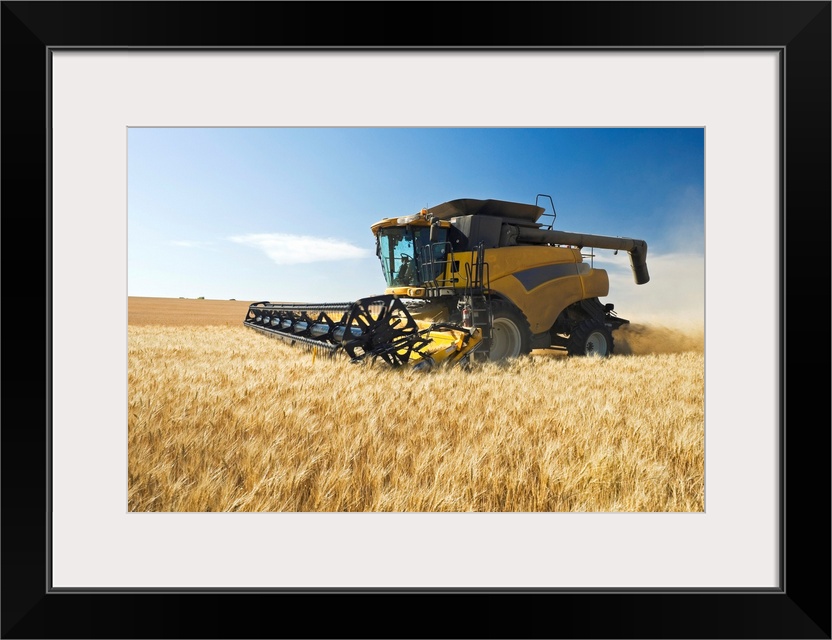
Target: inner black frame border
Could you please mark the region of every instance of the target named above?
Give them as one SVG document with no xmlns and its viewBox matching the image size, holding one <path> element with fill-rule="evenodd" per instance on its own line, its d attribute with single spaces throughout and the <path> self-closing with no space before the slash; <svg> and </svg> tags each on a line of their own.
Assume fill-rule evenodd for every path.
<svg viewBox="0 0 832 640">
<path fill-rule="evenodd" d="M 616 638 L 830 638 L 830 447 L 828 373 L 818 374 L 817 342 L 829 324 L 830 222 L 830 2 L 400 2 L 11 2 L 2 2 L 0 25 L 2 108 L 2 204 L 7 250 L 3 255 L 2 296 L 18 321 L 6 320 L 3 336 L 19 345 L 4 357 L 3 426 L 0 436 L 0 513 L 2 517 L 0 588 L 3 638 L 519 637 Z M 50 284 L 51 237 L 49 72 L 52 50 L 64 49 L 309 49 L 422 50 L 426 49 L 503 50 L 549 49 L 666 50 L 772 50 L 780 53 L 781 79 L 780 359 L 781 363 L 781 585 L 774 590 L 418 589 L 324 589 L 52 590 L 49 561 L 50 524 L 51 326 L 55 319 Z M 754 322 L 755 308 L 738 290 L 737 308 L 725 310 L 737 327 L 738 350 L 758 347 L 744 343 L 742 327 Z M 753 272 L 755 256 L 762 248 L 738 246 L 739 259 Z M 818 297 L 787 294 L 790 281 L 796 290 L 825 284 Z M 788 248 L 800 269 L 785 270 Z M 787 307 L 804 312 L 788 326 Z M 34 353 L 26 336 L 39 332 Z M 787 359 L 786 344 L 791 336 L 794 346 Z M 826 400 L 819 414 L 818 396 Z"/>
</svg>

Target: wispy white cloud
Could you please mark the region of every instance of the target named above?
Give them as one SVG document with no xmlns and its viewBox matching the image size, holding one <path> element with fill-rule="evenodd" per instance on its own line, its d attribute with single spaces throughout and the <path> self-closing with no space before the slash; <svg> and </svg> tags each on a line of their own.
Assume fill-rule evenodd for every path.
<svg viewBox="0 0 832 640">
<path fill-rule="evenodd" d="M 231 241 L 261 250 L 278 265 L 301 264 L 368 257 L 372 254 L 365 248 L 360 248 L 342 240 L 289 234 L 275 233 L 271 234 L 251 234 L 229 237 Z"/>
<path fill-rule="evenodd" d="M 189 248 L 202 248 L 207 247 L 213 245 L 213 242 L 201 241 L 195 241 L 181 240 L 179 241 L 171 241 L 170 244 L 177 246 Z"/>
</svg>

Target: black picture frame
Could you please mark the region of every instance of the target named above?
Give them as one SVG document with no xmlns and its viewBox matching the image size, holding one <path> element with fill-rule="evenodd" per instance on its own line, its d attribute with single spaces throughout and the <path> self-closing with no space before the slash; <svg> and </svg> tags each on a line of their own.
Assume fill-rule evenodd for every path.
<svg viewBox="0 0 832 640">
<path fill-rule="evenodd" d="M 423 2 L 419 3 L 169 2 L 2 2 L 2 197 L 5 246 L 2 281 L 6 313 L 2 437 L 2 547 L 2 638 L 496 637 L 522 638 L 830 638 L 830 439 L 827 365 L 817 349 L 829 320 L 830 142 L 830 2 Z M 771 590 L 558 590 L 340 590 L 274 591 L 205 589 L 179 592 L 146 590 L 54 592 L 49 582 L 50 375 L 51 325 L 60 321 L 50 303 L 49 81 L 50 51 L 66 47 L 96 49 L 139 47 L 199 49 L 261 47 L 298 48 L 462 48 L 474 51 L 501 48 L 776 50 L 780 55 L 782 79 L 780 269 L 781 280 L 781 532 L 780 588 Z M 740 346 L 742 326 L 754 322 L 755 308 L 738 291 L 736 308 L 724 310 L 736 324 Z M 738 245 L 739 258 L 751 273 L 758 248 Z"/>
</svg>

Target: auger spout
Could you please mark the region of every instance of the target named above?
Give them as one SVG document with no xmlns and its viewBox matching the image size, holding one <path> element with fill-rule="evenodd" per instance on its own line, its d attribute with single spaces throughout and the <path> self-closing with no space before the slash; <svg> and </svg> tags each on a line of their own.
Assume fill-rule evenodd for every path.
<svg viewBox="0 0 832 640">
<path fill-rule="evenodd" d="M 536 229 L 522 226 L 517 228 L 519 232 L 518 240 L 532 244 L 545 244 L 572 245 L 580 248 L 589 247 L 604 249 L 628 251 L 635 282 L 640 285 L 647 283 L 650 279 L 646 263 L 647 251 L 647 243 L 643 240 L 628 238 L 596 235 L 555 230 Z"/>
</svg>

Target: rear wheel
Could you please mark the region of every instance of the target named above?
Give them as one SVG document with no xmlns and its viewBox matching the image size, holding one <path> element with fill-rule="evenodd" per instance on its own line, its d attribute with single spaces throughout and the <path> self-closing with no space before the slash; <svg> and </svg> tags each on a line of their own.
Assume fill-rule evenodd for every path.
<svg viewBox="0 0 832 640">
<path fill-rule="evenodd" d="M 491 339 L 489 347 L 489 360 L 497 361 L 520 356 L 530 353 L 531 334 L 528 322 L 521 312 L 509 303 L 498 301 L 492 303 L 492 318 Z"/>
<path fill-rule="evenodd" d="M 589 319 L 585 321 L 573 330 L 569 338 L 567 349 L 569 354 L 575 356 L 590 356 L 607 357 L 613 352 L 614 344 L 611 332 L 602 321 Z"/>
</svg>

